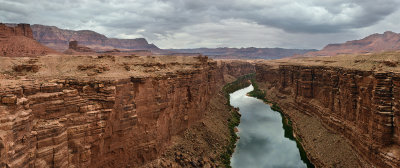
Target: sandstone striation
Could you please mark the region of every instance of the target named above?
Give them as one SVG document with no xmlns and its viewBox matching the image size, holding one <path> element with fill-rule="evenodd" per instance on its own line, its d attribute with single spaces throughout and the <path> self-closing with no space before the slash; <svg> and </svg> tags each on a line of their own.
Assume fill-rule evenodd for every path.
<svg viewBox="0 0 400 168">
<path fill-rule="evenodd" d="M 0 57 L 0 123 L 0 164 L 4 167 L 136 167 L 159 157 L 171 142 L 172 137 L 181 134 L 191 126 L 197 124 L 204 116 L 210 100 L 224 82 L 223 67 L 203 56 L 195 57 L 148 56 L 144 57 L 132 56 L 115 57 L 111 56 L 45 56 L 36 58 L 12 58 Z M 252 65 L 248 63 L 244 68 L 251 69 Z M 239 66 L 237 71 L 247 72 Z M 203 163 L 210 163 L 207 157 Z"/>
<path fill-rule="evenodd" d="M 331 64 L 337 65 L 342 64 L 342 66 L 322 66 L 324 61 L 319 61 L 313 65 L 306 65 L 294 61 L 286 60 L 288 62 L 282 61 L 260 63 L 256 65 L 256 73 L 257 80 L 263 84 L 268 96 L 279 103 L 285 108 L 293 111 L 289 116 L 296 116 L 296 113 L 303 113 L 315 117 L 321 121 L 325 127 L 345 137 L 360 157 L 356 157 L 352 154 L 347 155 L 350 157 L 338 159 L 341 164 L 336 166 L 342 167 L 347 164 L 345 162 L 354 158 L 352 162 L 353 166 L 363 167 L 367 166 L 388 167 L 400 167 L 400 146 L 399 133 L 400 123 L 398 117 L 400 114 L 400 108 L 399 103 L 400 99 L 398 91 L 400 88 L 400 75 L 397 71 L 387 72 L 384 68 L 379 71 L 373 70 L 376 65 L 370 65 L 367 60 L 363 64 L 371 66 L 370 68 L 354 68 L 358 66 L 346 67 L 350 63 L 340 62 Z M 331 166 L 336 162 L 330 162 L 329 159 L 317 159 L 327 157 L 316 153 L 311 154 L 313 163 L 322 167 Z M 316 140 L 322 137 L 321 132 L 313 140 L 305 137 L 305 147 L 314 148 L 318 146 Z M 333 143 L 339 144 L 343 143 L 339 140 Z M 370 57 L 369 55 L 357 57 L 357 58 Z M 343 147 L 339 146 L 331 151 L 336 150 Z M 294 119 L 297 122 L 310 122 L 308 121 L 301 121 Z M 359 63 L 356 59 L 352 64 Z M 387 69 L 394 69 L 388 65 Z M 327 143 L 326 147 L 333 145 Z M 323 153 L 324 148 L 318 152 Z M 368 60 L 373 62 L 376 60 L 370 59 Z M 330 60 L 320 59 L 329 62 Z M 382 65 L 382 63 L 376 63 L 375 64 Z M 319 142 L 323 144 L 327 142 Z M 343 151 L 341 155 L 345 155 Z"/>
<path fill-rule="evenodd" d="M 5 38 L 5 37 L 16 36 L 24 36 L 29 38 L 33 38 L 33 34 L 29 24 L 18 24 L 13 26 L 0 23 L 0 37 Z"/>
</svg>

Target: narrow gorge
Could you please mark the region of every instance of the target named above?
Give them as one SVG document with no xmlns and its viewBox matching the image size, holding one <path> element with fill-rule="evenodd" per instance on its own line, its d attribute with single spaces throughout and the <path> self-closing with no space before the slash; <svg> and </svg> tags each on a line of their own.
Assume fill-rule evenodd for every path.
<svg viewBox="0 0 400 168">
<path fill-rule="evenodd" d="M 230 156 L 223 155 L 231 142 L 231 133 L 229 129 L 233 107 L 230 107 L 222 86 L 241 76 L 255 72 L 255 82 L 266 94 L 265 98 L 281 107 L 285 116 L 291 121 L 296 138 L 303 146 L 309 160 L 317 167 L 396 167 L 400 164 L 399 155 L 399 99 L 400 75 L 395 72 L 365 70 L 356 66 L 308 65 L 293 62 L 275 61 L 259 61 L 252 62 L 228 60 L 211 60 L 204 56 L 191 57 L 181 56 L 120 56 L 100 55 L 96 56 L 51 56 L 10 58 L 1 56 L 0 107 L 0 162 L 2 167 L 116 167 L 120 166 L 135 167 L 217 167 L 229 164 L 222 160 Z M 248 80 L 252 76 L 245 76 L 242 80 Z"/>
</svg>

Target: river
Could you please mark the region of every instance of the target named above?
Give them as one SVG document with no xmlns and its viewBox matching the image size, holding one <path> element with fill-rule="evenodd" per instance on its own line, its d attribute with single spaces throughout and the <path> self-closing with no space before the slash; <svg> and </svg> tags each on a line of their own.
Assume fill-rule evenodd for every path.
<svg viewBox="0 0 400 168">
<path fill-rule="evenodd" d="M 300 168 L 307 167 L 308 160 L 300 155 L 300 151 L 295 140 L 285 137 L 285 131 L 283 125 L 282 118 L 279 112 L 273 111 L 267 103 L 266 105 L 263 101 L 246 95 L 249 92 L 253 90 L 253 86 L 250 85 L 249 87 L 242 89 L 230 94 L 230 102 L 232 106 L 239 107 L 241 115 L 241 121 L 238 127 L 239 131 L 238 134 L 240 138 L 237 143 L 235 150 L 231 159 L 231 166 L 234 168 Z"/>
</svg>

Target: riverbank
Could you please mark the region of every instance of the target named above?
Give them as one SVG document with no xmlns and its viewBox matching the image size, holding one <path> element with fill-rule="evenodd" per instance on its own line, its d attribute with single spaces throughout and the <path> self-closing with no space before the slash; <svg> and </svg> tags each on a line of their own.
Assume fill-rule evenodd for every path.
<svg viewBox="0 0 400 168">
<path fill-rule="evenodd" d="M 292 127 L 297 139 L 300 141 L 306 152 L 308 159 L 317 167 L 371 167 L 363 161 L 362 161 L 355 150 L 351 146 L 347 139 L 341 135 L 335 133 L 324 126 L 321 121 L 309 114 L 305 113 L 302 109 L 295 105 L 294 99 L 281 95 L 275 88 L 263 83 L 257 82 L 258 86 L 266 95 L 271 102 L 275 102 L 275 108 L 279 108 L 282 113 L 290 119 Z"/>
<path fill-rule="evenodd" d="M 210 103 L 206 110 L 204 119 L 177 136 L 172 137 L 171 145 L 167 150 L 160 158 L 142 166 L 143 167 L 153 167 L 155 168 L 164 167 L 230 167 L 230 158 L 233 152 L 237 138 L 234 128 L 239 124 L 240 116 L 238 110 L 229 105 L 229 94 L 237 90 L 241 89 L 250 85 L 249 79 L 250 75 L 245 75 L 219 89 L 220 91 L 216 95 L 211 98 Z"/>
<path fill-rule="evenodd" d="M 238 78 L 237 80 L 224 86 L 222 90 L 227 101 L 227 105 L 229 106 L 230 112 L 232 117 L 230 118 L 228 122 L 228 126 L 230 134 L 229 144 L 225 147 L 226 151 L 221 154 L 221 160 L 222 162 L 225 167 L 230 168 L 231 166 L 231 157 L 235 149 L 238 138 L 236 128 L 240 123 L 240 118 L 241 116 L 239 112 L 239 109 L 233 107 L 230 103 L 230 96 L 229 94 L 241 89 L 247 87 L 251 84 L 250 80 L 254 78 L 255 74 L 249 74 Z"/>
<path fill-rule="evenodd" d="M 290 116 L 285 114 L 284 112 L 279 105 L 275 102 L 267 99 L 266 92 L 260 89 L 258 83 L 254 80 L 256 79 L 252 78 L 251 82 L 254 88 L 253 91 L 249 92 L 247 95 L 261 100 L 265 103 L 269 105 L 273 111 L 277 112 L 281 115 L 283 128 L 285 131 L 284 136 L 289 139 L 295 141 L 298 149 L 299 149 L 301 160 L 306 164 L 308 168 L 313 168 L 315 167 L 311 162 L 308 157 L 306 152 L 304 149 L 301 138 L 297 136 L 295 130 L 293 130 L 293 125 Z"/>
</svg>

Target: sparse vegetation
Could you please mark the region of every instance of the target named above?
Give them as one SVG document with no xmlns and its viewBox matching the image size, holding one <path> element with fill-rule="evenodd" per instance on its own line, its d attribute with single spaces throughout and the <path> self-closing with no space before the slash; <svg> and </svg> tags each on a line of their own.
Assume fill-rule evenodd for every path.
<svg viewBox="0 0 400 168">
<path fill-rule="evenodd" d="M 270 101 L 266 99 L 266 95 L 265 91 L 260 90 L 258 86 L 256 81 L 253 79 L 251 79 L 252 84 L 254 88 L 254 90 L 253 91 L 248 93 L 248 95 L 262 100 L 267 103 L 272 104 L 271 109 L 275 111 L 279 112 L 282 118 L 283 129 L 285 130 L 284 136 L 289 139 L 295 141 L 300 153 L 301 159 L 306 164 L 308 168 L 314 168 L 314 166 L 308 159 L 305 151 L 301 143 L 302 139 L 299 137 L 294 137 L 292 123 L 289 117 L 284 115 L 283 111 L 277 103 L 275 102 Z"/>
<path fill-rule="evenodd" d="M 252 97 L 254 97 L 258 99 L 262 100 L 267 103 L 271 103 L 266 99 L 266 93 L 264 91 L 260 90 L 258 84 L 256 83 L 254 77 L 253 79 L 252 77 L 251 82 L 254 88 L 253 91 L 249 92 L 248 95 Z"/>
<path fill-rule="evenodd" d="M 291 119 L 284 115 L 282 110 L 277 103 L 270 101 L 266 98 L 266 92 L 260 89 L 257 83 L 254 78 L 256 74 L 249 74 L 244 76 L 240 77 L 235 81 L 224 86 L 223 91 L 227 100 L 227 105 L 229 105 L 231 110 L 231 117 L 228 122 L 228 126 L 230 131 L 230 137 L 228 145 L 224 148 L 226 148 L 225 152 L 220 155 L 222 163 L 224 164 L 224 167 L 231 168 L 230 164 L 230 160 L 236 146 L 237 135 L 234 129 L 239 125 L 240 121 L 240 114 L 238 113 L 238 109 L 233 108 L 230 104 L 230 98 L 229 94 L 241 89 L 247 87 L 252 83 L 254 90 L 248 93 L 248 95 L 264 101 L 264 102 L 272 104 L 271 109 L 280 113 L 282 117 L 282 121 L 285 132 L 285 137 L 295 141 L 300 152 L 301 158 L 307 165 L 307 167 L 311 168 L 315 167 L 308 159 L 304 150 L 301 144 L 301 138 L 294 137 Z"/>
<path fill-rule="evenodd" d="M 226 148 L 224 152 L 220 155 L 221 160 L 225 167 L 230 168 L 230 159 L 233 153 L 236 146 L 236 142 L 238 137 L 234 129 L 239 125 L 241 116 L 238 111 L 238 109 L 233 108 L 230 104 L 230 98 L 229 94 L 241 89 L 247 87 L 251 84 L 250 80 L 255 77 L 253 76 L 256 74 L 249 74 L 238 78 L 237 80 L 224 86 L 223 89 L 223 93 L 224 93 L 227 100 L 227 105 L 229 106 L 231 114 L 232 117 L 228 120 L 228 125 L 230 133 L 230 137 L 228 145 L 224 148 Z"/>
<path fill-rule="evenodd" d="M 247 87 L 251 84 L 250 80 L 254 78 L 255 74 L 253 73 L 239 77 L 236 81 L 235 81 L 231 83 L 227 84 L 223 87 L 223 91 L 224 91 L 226 97 L 228 98 L 230 93 L 232 93 L 243 88 Z"/>
</svg>

